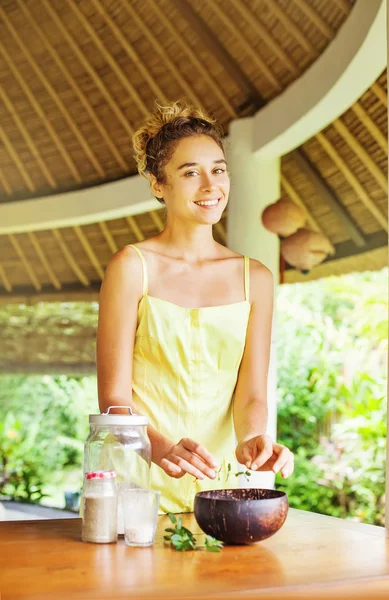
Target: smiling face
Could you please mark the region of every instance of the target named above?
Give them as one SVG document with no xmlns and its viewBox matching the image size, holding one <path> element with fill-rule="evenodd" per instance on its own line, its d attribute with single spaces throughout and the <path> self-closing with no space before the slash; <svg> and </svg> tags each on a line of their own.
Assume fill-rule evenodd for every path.
<svg viewBox="0 0 389 600">
<path fill-rule="evenodd" d="M 169 218 L 180 219 L 205 224 L 213 224 L 219 221 L 228 201 L 230 183 L 223 151 L 211 137 L 204 135 L 196 135 L 184 138 L 179 141 L 171 158 L 164 169 L 165 178 L 163 183 L 158 183 L 155 178 L 151 175 L 152 191 L 156 197 L 163 198 L 167 207 Z"/>
</svg>

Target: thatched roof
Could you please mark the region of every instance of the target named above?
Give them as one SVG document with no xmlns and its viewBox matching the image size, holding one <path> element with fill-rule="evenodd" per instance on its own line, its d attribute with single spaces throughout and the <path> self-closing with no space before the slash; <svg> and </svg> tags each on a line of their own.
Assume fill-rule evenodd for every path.
<svg viewBox="0 0 389 600">
<path fill-rule="evenodd" d="M 95 373 L 95 347 L 98 307 L 96 302 L 57 302 L 53 303 L 40 303 L 30 306 L 14 304 L 0 307 L 0 374 L 18 373 L 25 374 L 59 374 L 78 375 Z"/>
<path fill-rule="evenodd" d="M 135 174 L 130 141 L 132 133 L 153 107 L 154 99 L 171 100 L 186 96 L 216 116 L 226 129 L 232 119 L 253 114 L 300 77 L 334 39 L 353 8 L 354 0 L 216 0 L 212 2 L 189 0 L 92 0 L 83 3 L 70 0 L 7 1 L 0 5 L 0 202 L 16 201 L 96 185 Z M 309 224 L 322 231 L 336 247 L 335 257 L 320 267 L 323 274 L 337 269 L 360 268 L 369 255 L 372 268 L 383 266 L 375 249 L 387 246 L 387 80 L 385 71 L 359 101 L 335 122 L 282 160 L 282 193 L 306 208 Z M 160 211 L 88 225 L 0 236 L 0 297 L 4 303 L 22 298 L 95 298 L 109 257 L 117 248 L 156 233 L 163 225 Z M 214 233 L 221 242 L 225 242 L 227 212 Z M 291 269 L 285 278 L 291 282 L 300 276 Z"/>
</svg>

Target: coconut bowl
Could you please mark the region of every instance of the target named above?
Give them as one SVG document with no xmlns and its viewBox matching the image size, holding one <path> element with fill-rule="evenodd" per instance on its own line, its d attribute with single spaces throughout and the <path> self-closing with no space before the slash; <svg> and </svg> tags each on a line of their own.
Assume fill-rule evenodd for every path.
<svg viewBox="0 0 389 600">
<path fill-rule="evenodd" d="M 196 493 L 194 504 L 194 513 L 197 523 L 204 533 L 228 544 L 248 544 L 261 541 L 275 534 L 285 522 L 289 507 L 286 493 L 271 489 L 244 488 L 236 489 L 213 490 Z"/>
</svg>

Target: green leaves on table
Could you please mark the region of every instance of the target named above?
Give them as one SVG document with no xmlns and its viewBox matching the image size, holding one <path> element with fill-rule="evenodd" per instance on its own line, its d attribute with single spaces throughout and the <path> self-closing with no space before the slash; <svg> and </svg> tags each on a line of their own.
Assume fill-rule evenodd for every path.
<svg viewBox="0 0 389 600">
<path fill-rule="evenodd" d="M 219 541 L 211 536 L 207 535 L 205 537 L 205 547 L 207 551 L 214 552 L 220 552 L 223 547 L 223 542 Z"/>
<path fill-rule="evenodd" d="M 174 527 L 169 527 L 164 530 L 169 534 L 164 536 L 164 541 L 171 543 L 175 550 L 181 551 L 188 550 L 199 550 L 201 547 L 196 546 L 197 542 L 195 535 L 187 528 L 183 526 L 181 516 L 177 519 L 174 514 L 168 512 L 168 516 Z M 220 550 L 223 546 L 223 542 L 217 540 L 211 536 L 206 535 L 204 548 L 208 551 L 213 552 L 220 552 Z"/>
<path fill-rule="evenodd" d="M 171 543 L 176 550 L 195 550 L 196 540 L 193 534 L 189 529 L 185 528 L 182 524 L 182 518 L 176 518 L 172 513 L 168 513 L 169 518 L 175 526 L 174 528 L 170 527 L 164 530 L 171 535 L 164 535 L 164 540 Z"/>
</svg>

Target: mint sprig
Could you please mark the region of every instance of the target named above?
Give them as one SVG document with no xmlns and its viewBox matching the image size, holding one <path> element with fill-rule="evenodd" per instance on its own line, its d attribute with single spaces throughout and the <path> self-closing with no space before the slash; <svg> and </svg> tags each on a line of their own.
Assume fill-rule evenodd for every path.
<svg viewBox="0 0 389 600">
<path fill-rule="evenodd" d="M 244 475 L 247 481 L 249 481 L 249 477 L 251 476 L 251 472 L 247 470 L 245 471 L 237 472 L 236 471 L 235 476 Z"/>
<path fill-rule="evenodd" d="M 248 470 L 244 471 L 241 471 L 233 473 L 236 477 L 240 475 L 244 475 L 247 481 L 249 481 L 249 477 L 251 476 L 251 472 Z M 227 472 L 225 478 L 225 482 L 227 482 L 231 473 L 231 465 L 232 464 L 228 463 L 227 468 Z M 223 467 L 221 466 L 219 470 L 217 472 L 217 480 L 220 481 L 220 478 Z"/>
<path fill-rule="evenodd" d="M 185 528 L 182 524 L 182 518 L 176 518 L 174 514 L 168 512 L 168 516 L 170 520 L 175 526 L 174 528 L 170 527 L 164 530 L 171 535 L 164 535 L 165 541 L 170 542 L 176 550 L 196 550 L 196 540 L 193 534 L 189 529 Z"/>
<path fill-rule="evenodd" d="M 187 528 L 182 525 L 182 518 L 180 517 L 177 519 L 174 514 L 168 512 L 168 516 L 174 527 L 169 527 L 164 530 L 170 535 L 164 535 L 164 540 L 172 545 L 174 549 L 179 551 L 192 550 L 199 550 L 201 547 L 196 546 L 197 542 L 195 535 Z M 220 552 L 220 550 L 223 546 L 223 542 L 217 540 L 211 536 L 206 535 L 204 548 L 208 551 L 215 552 Z"/>
<path fill-rule="evenodd" d="M 220 552 L 223 547 L 224 543 L 220 541 L 212 537 L 213 536 L 206 535 L 205 540 L 205 547 L 207 551 L 214 552 Z"/>
</svg>

